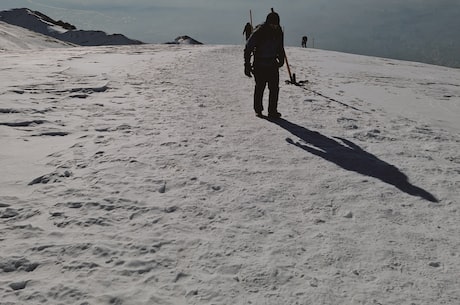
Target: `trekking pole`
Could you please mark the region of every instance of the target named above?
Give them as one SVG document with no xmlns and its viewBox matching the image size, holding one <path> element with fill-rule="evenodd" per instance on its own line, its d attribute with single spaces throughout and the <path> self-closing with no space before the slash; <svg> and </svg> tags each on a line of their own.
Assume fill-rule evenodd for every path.
<svg viewBox="0 0 460 305">
<path fill-rule="evenodd" d="M 290 80 L 290 81 L 292 84 L 296 84 L 295 74 L 291 74 L 291 72 L 287 56 L 285 50 L 283 49 L 284 54 L 285 58 L 285 60 L 289 76 Z"/>
<path fill-rule="evenodd" d="M 250 22 L 252 28 L 253 26 L 252 14 L 252 10 L 250 10 Z"/>
</svg>

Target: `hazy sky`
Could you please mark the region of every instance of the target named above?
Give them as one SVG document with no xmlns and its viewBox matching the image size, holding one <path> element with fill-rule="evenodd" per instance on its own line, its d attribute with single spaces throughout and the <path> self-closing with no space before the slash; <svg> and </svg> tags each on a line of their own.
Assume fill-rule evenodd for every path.
<svg viewBox="0 0 460 305">
<path fill-rule="evenodd" d="M 131 38 L 151 43 L 161 43 L 174 40 L 177 36 L 188 35 L 206 44 L 244 44 L 244 38 L 242 33 L 245 23 L 249 21 L 249 11 L 252 10 L 254 24 L 262 23 L 272 7 L 280 14 L 282 25 L 285 31 L 285 44 L 289 46 L 300 46 L 302 36 L 306 34 L 309 38 L 308 44 L 311 48 L 314 39 L 316 48 L 320 48 L 362 54 L 421 61 L 460 66 L 460 44 L 459 40 L 460 22 L 460 0 L 275 0 L 30 0 L 0 0 L 0 10 L 22 7 L 40 11 L 54 19 L 61 19 L 73 24 L 80 29 L 92 29 L 103 30 L 110 34 L 121 33 Z"/>
</svg>

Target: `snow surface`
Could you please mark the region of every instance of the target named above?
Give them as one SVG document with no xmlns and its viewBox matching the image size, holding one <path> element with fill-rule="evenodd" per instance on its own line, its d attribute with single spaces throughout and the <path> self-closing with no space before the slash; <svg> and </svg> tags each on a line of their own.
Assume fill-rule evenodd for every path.
<svg viewBox="0 0 460 305">
<path fill-rule="evenodd" d="M 279 110 L 284 118 L 273 121 L 255 118 L 252 108 L 253 80 L 243 76 L 243 46 L 140 45 L 136 46 L 87 47 L 1 52 L 0 57 L 0 252 L 0 304 L 383 304 L 460 304 L 460 213 L 459 208 L 460 140 L 459 133 L 460 70 L 414 63 L 308 49 L 286 48 L 291 68 L 299 80 L 308 80 L 305 88 L 281 83 Z M 286 68 L 281 69 L 281 79 L 288 79 Z"/>
</svg>

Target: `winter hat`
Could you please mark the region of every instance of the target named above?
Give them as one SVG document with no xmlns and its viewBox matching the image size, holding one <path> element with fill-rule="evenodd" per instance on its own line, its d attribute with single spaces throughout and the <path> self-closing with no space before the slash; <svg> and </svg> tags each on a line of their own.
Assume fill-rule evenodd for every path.
<svg viewBox="0 0 460 305">
<path fill-rule="evenodd" d="M 270 24 L 279 25 L 280 23 L 280 19 L 279 15 L 275 12 L 274 11 L 272 7 L 271 11 L 272 12 L 268 14 L 266 19 L 266 23 Z"/>
</svg>

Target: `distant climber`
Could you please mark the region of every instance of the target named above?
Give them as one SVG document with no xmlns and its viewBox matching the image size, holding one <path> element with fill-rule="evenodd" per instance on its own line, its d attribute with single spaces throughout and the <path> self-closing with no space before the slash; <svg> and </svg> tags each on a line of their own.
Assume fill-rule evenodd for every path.
<svg viewBox="0 0 460 305">
<path fill-rule="evenodd" d="M 307 46 L 307 42 L 308 38 L 307 36 L 303 36 L 302 38 L 302 42 L 301 44 L 303 48 L 306 48 Z"/>
<path fill-rule="evenodd" d="M 246 38 L 247 41 L 252 33 L 253 29 L 252 25 L 249 22 L 245 25 L 244 29 L 243 34 L 245 34 Z"/>
</svg>

